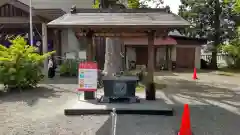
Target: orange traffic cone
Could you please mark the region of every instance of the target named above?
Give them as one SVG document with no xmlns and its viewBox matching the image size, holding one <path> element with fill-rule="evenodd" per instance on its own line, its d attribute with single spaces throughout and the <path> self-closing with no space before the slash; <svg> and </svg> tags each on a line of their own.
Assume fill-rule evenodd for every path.
<svg viewBox="0 0 240 135">
<path fill-rule="evenodd" d="M 197 71 L 195 67 L 194 69 L 193 74 L 193 78 L 192 76 L 193 80 L 199 79 L 197 77 Z"/>
<path fill-rule="evenodd" d="M 183 112 L 181 126 L 179 131 L 177 135 L 193 135 L 191 130 L 190 121 L 190 113 L 188 104 L 185 104 L 184 106 L 184 110 Z"/>
</svg>

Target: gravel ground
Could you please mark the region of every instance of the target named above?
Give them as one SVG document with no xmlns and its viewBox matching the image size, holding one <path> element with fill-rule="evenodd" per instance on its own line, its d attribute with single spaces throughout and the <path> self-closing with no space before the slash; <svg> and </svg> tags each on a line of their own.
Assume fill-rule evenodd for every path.
<svg viewBox="0 0 240 135">
<path fill-rule="evenodd" d="M 108 118 L 110 116 L 89 116 L 69 117 L 63 116 L 64 108 L 70 104 L 68 100 L 75 98 L 77 100 L 76 93 L 54 89 L 49 89 L 45 87 L 41 87 L 35 90 L 21 93 L 15 93 L 10 95 L 0 96 L 0 135 L 82 135 L 91 135 L 95 133 Z"/>
<path fill-rule="evenodd" d="M 174 132 L 180 127 L 181 116 L 184 102 L 190 105 L 192 128 L 195 135 L 240 135 L 238 130 L 240 123 L 240 101 L 238 84 L 230 84 L 226 86 L 226 84 L 222 84 L 216 81 L 219 85 L 204 85 L 204 82 L 198 83 L 188 80 L 182 80 L 176 77 L 168 77 L 163 80 L 169 83 L 167 88 L 157 92 L 157 96 L 164 99 L 166 103 L 170 104 L 174 109 L 176 115 L 172 116 L 123 115 L 118 115 L 117 130 L 117 135 L 174 135 Z M 73 92 L 77 86 L 75 83 L 76 80 L 67 79 L 58 81 L 54 80 L 47 85 L 43 85 L 38 89 L 28 92 L 11 94 L 11 95 L 0 96 L 0 135 L 82 135 L 108 135 L 103 133 L 97 132 L 100 129 L 109 125 L 108 120 L 109 116 L 81 116 L 69 117 L 63 115 L 63 109 L 67 106 L 71 105 L 74 98 L 77 100 L 76 93 Z"/>
</svg>

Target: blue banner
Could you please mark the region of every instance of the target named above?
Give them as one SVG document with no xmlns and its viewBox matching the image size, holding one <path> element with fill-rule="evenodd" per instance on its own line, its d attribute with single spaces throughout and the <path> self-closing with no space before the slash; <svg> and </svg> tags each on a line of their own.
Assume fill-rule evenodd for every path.
<svg viewBox="0 0 240 135">
<path fill-rule="evenodd" d="M 33 44 L 36 48 L 37 46 L 40 51 L 42 47 L 42 41 L 40 40 L 33 40 Z M 53 51 L 53 41 L 52 40 L 48 40 L 48 49 L 49 53 L 51 51 Z M 10 47 L 11 43 L 10 44 L 9 40 L 2 40 L 0 43 L 1 44 L 7 47 Z M 27 40 L 27 43 L 30 44 L 29 40 Z"/>
</svg>

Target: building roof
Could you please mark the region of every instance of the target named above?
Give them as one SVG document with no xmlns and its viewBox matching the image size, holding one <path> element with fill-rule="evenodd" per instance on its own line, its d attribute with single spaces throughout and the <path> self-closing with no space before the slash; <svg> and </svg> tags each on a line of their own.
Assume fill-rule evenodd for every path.
<svg viewBox="0 0 240 135">
<path fill-rule="evenodd" d="M 38 9 L 61 9 L 66 12 L 68 12 L 72 6 L 72 5 L 76 5 L 77 8 L 91 8 L 93 4 L 93 0 L 32 0 L 32 4 L 33 8 Z M 21 2 L 27 5 L 29 5 L 29 0 L 18 0 Z M 3 0 L 0 0 L 1 1 Z"/>
<path fill-rule="evenodd" d="M 58 9 L 34 9 L 34 11 L 36 14 L 46 18 L 47 19 L 52 20 L 56 19 L 61 16 L 65 14 L 67 12 L 62 11 L 64 10 Z"/>
<path fill-rule="evenodd" d="M 56 27 L 70 27 L 77 26 L 78 28 L 83 27 L 81 28 L 91 27 L 108 28 L 119 27 L 139 27 L 139 26 L 143 28 L 158 28 L 167 26 L 169 28 L 176 28 L 185 27 L 190 25 L 189 22 L 188 22 L 179 16 L 172 13 L 168 12 L 164 9 L 117 9 L 77 9 L 76 13 L 72 14 L 70 13 L 66 14 L 59 18 L 48 23 L 49 26 Z"/>
<path fill-rule="evenodd" d="M 40 16 L 45 18 L 49 20 L 53 20 L 65 14 L 67 12 L 65 12 L 60 8 L 52 8 L 48 9 L 46 8 L 47 6 L 44 8 L 39 8 L 41 9 L 33 7 L 33 16 Z M 29 8 L 28 4 L 30 3 L 26 3 L 21 2 L 25 0 L 0 0 L 0 6 L 7 4 L 9 4 L 24 11 L 28 13 L 29 12 Z M 27 0 L 28 2 L 30 1 L 28 0 Z"/>
<path fill-rule="evenodd" d="M 183 40 L 194 41 L 198 41 L 202 46 L 202 44 L 206 44 L 208 40 L 206 39 L 208 38 L 199 38 L 189 37 L 180 33 L 178 30 L 173 30 L 175 31 L 170 31 L 168 35 L 168 36 L 173 38 L 177 40 Z"/>
<path fill-rule="evenodd" d="M 205 44 L 207 43 L 207 39 L 205 38 L 196 38 L 184 36 L 170 35 L 168 36 L 171 37 L 177 40 L 184 40 L 195 41 L 193 40 L 201 42 Z"/>
</svg>

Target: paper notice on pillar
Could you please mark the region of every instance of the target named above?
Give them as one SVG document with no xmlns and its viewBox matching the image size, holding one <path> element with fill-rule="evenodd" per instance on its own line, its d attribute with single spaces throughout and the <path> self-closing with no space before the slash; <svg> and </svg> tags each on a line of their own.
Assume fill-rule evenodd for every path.
<svg viewBox="0 0 240 135">
<path fill-rule="evenodd" d="M 76 57 L 75 58 L 75 53 L 73 52 L 70 52 L 66 53 L 66 59 L 75 59 Z"/>
<path fill-rule="evenodd" d="M 78 54 L 79 58 L 79 59 L 83 59 L 86 60 L 86 51 L 79 51 L 79 56 Z"/>
</svg>

